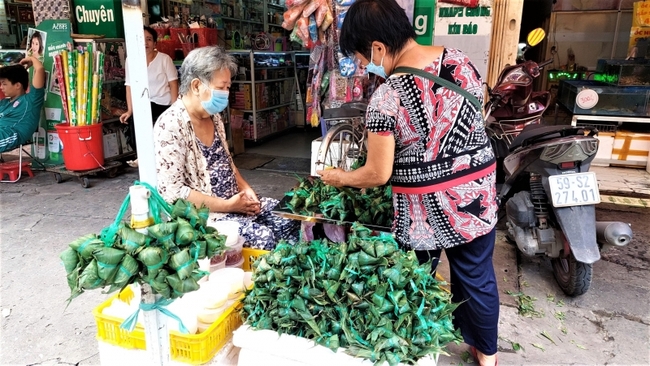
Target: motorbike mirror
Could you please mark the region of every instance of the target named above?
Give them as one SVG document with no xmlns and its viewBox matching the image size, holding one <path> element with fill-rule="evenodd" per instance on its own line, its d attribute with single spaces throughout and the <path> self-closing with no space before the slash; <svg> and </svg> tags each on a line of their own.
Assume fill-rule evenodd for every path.
<svg viewBox="0 0 650 366">
<path fill-rule="evenodd" d="M 536 28 L 528 34 L 527 39 L 527 44 L 529 47 L 533 47 L 537 45 L 543 41 L 546 35 L 545 31 L 541 28 Z"/>
</svg>

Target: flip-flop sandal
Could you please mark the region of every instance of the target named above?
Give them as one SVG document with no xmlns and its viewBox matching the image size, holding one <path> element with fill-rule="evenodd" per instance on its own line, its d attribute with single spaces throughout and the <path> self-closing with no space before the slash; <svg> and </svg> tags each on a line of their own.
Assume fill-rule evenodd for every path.
<svg viewBox="0 0 650 366">
<path fill-rule="evenodd" d="M 473 346 L 471 346 L 470 349 L 470 353 L 474 359 L 479 365 L 480 366 L 480 363 L 477 356 L 477 351 L 475 347 Z M 495 366 L 498 366 L 498 359 L 496 355 L 495 358 Z"/>
</svg>

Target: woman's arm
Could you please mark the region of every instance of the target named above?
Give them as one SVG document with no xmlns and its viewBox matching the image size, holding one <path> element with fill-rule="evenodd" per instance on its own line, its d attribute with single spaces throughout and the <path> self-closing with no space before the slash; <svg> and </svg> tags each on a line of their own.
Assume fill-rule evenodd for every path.
<svg viewBox="0 0 650 366">
<path fill-rule="evenodd" d="M 178 92 L 179 84 L 178 86 L 178 81 L 177 79 L 175 80 L 169 81 L 170 93 L 171 99 L 170 104 L 173 104 L 178 98 Z"/>
<path fill-rule="evenodd" d="M 121 124 L 122 123 L 127 123 L 128 117 L 129 119 L 132 115 L 132 107 L 131 94 L 131 90 L 129 85 L 126 85 L 126 91 L 127 111 L 123 113 L 120 117 Z"/>
</svg>

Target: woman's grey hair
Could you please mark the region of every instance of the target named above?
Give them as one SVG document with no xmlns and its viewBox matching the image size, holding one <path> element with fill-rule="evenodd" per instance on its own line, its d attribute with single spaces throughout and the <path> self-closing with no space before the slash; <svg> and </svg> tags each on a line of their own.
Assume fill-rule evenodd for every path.
<svg viewBox="0 0 650 366">
<path fill-rule="evenodd" d="M 226 52 L 223 48 L 216 46 L 209 46 L 195 49 L 190 52 L 184 60 L 180 70 L 180 82 L 179 91 L 180 95 L 186 95 L 190 90 L 190 86 L 193 79 L 197 78 L 207 85 L 209 85 L 214 73 L 221 70 L 229 70 L 232 76 L 236 75 L 237 71 L 237 64 L 234 57 Z"/>
</svg>

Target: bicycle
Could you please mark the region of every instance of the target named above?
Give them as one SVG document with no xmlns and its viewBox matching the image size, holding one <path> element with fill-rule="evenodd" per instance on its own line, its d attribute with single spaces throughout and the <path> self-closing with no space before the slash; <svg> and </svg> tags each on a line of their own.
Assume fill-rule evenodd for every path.
<svg viewBox="0 0 650 366">
<path fill-rule="evenodd" d="M 316 163 L 316 169 L 320 170 L 334 168 L 339 168 L 347 171 L 352 170 L 365 162 L 367 151 L 367 134 L 365 126 L 365 114 L 367 107 L 367 103 L 357 102 L 343 104 L 340 108 L 325 109 L 320 123 L 331 124 L 333 127 L 328 130 L 321 143 L 318 153 Z"/>
</svg>

